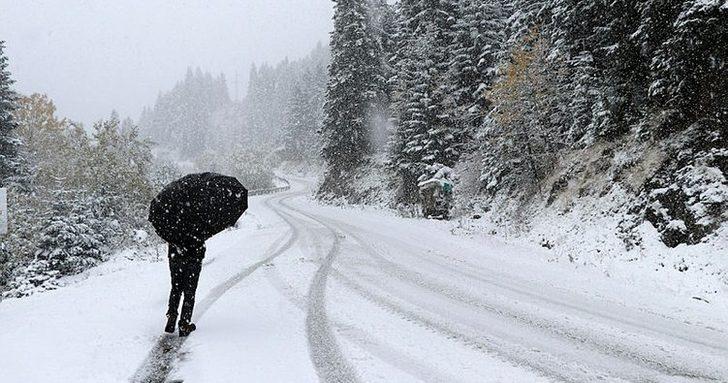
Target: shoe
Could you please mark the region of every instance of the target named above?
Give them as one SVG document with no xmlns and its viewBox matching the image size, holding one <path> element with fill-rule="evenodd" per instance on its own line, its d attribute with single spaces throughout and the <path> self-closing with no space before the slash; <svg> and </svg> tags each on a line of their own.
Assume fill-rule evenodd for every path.
<svg viewBox="0 0 728 383">
<path fill-rule="evenodd" d="M 182 337 L 186 337 L 192 332 L 196 330 L 196 326 L 194 323 L 184 324 L 180 323 L 179 326 L 179 336 Z"/>
<path fill-rule="evenodd" d="M 167 314 L 167 322 L 164 331 L 168 333 L 174 333 L 176 325 L 177 317 L 176 315 Z"/>
</svg>

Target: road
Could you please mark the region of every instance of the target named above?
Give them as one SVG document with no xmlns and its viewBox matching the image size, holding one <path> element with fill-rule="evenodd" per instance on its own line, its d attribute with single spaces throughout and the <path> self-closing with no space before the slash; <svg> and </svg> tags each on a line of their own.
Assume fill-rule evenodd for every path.
<svg viewBox="0 0 728 383">
<path fill-rule="evenodd" d="M 572 277 L 564 269 L 519 263 L 518 256 L 506 263 L 501 256 L 488 256 L 492 251 L 417 222 L 405 223 L 400 219 L 355 210 L 319 207 L 306 200 L 308 184 L 296 181 L 292 191 L 268 198 L 262 205 L 278 216 L 286 238 L 262 261 L 224 283 L 201 307 L 202 312 L 226 291 L 254 272 L 264 274 L 248 285 L 248 289 L 272 290 L 298 311 L 300 332 L 290 338 L 305 340 L 307 354 L 320 382 L 413 381 L 444 382 L 527 381 L 556 381 L 573 382 L 600 381 L 653 382 L 728 381 L 728 337 L 720 325 L 694 324 L 670 316 L 660 305 L 634 307 L 575 284 L 564 282 Z M 217 362 L 194 364 L 195 352 L 190 352 L 187 371 L 193 366 L 201 382 L 220 373 Z M 632 293 L 627 285 L 612 292 L 608 285 L 602 288 L 618 297 Z M 177 375 L 184 381 L 185 361 Z M 205 353 L 216 354 L 209 347 Z"/>
<path fill-rule="evenodd" d="M 198 330 L 185 340 L 162 334 L 168 278 L 164 256 L 147 262 L 119 257 L 85 274 L 67 287 L 22 299 L 4 300 L 0 306 L 0 368 L 3 382 L 69 381 L 89 382 L 369 382 L 728 382 L 728 342 L 726 308 L 719 302 L 707 303 L 676 295 L 668 288 L 647 288 L 637 280 L 627 283 L 591 269 L 550 261 L 546 250 L 482 235 L 452 235 L 452 223 L 402 218 L 384 211 L 349 207 L 323 206 L 310 200 L 310 181 L 293 179 L 291 191 L 253 198 L 240 227 L 211 238 L 201 278 L 195 315 Z"/>
</svg>

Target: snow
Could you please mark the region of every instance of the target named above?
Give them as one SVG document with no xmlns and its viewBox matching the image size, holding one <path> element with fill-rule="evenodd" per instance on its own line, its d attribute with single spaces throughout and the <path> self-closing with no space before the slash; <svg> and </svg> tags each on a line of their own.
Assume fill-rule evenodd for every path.
<svg viewBox="0 0 728 383">
<path fill-rule="evenodd" d="M 672 220 L 667 224 L 666 228 L 670 230 L 676 230 L 682 232 L 686 232 L 687 228 L 685 222 L 681 220 Z"/>
<path fill-rule="evenodd" d="M 538 252 L 547 262 L 568 264 L 577 273 L 599 273 L 612 280 L 649 291 L 656 289 L 665 290 L 687 302 L 697 296 L 719 304 L 726 304 L 723 298 L 728 290 L 728 236 L 728 224 L 698 244 L 669 248 L 660 239 L 660 233 L 647 221 L 636 228 L 642 243 L 630 250 L 626 250 L 624 240 L 617 234 L 626 215 L 623 202 L 626 196 L 621 188 L 616 187 L 603 197 L 583 197 L 563 208 L 556 207 L 537 211 L 526 232 L 519 227 L 494 224 L 488 212 L 479 220 L 463 218 L 453 224 L 455 233 L 465 236 L 476 236 L 482 233 L 492 233 L 497 237 L 513 243 L 541 245 Z M 673 219 L 668 225 L 672 228 L 685 231 L 685 222 Z"/>
<path fill-rule="evenodd" d="M 161 263 L 151 264 L 131 262 L 120 257 L 95 269 L 88 279 L 62 289 L 41 293 L 22 299 L 7 299 L 0 303 L 0 312 L 4 325 L 0 335 L 0 368 L 3 372 L 3 380 L 10 382 L 75 381 L 117 382 L 125 379 L 141 360 L 149 347 L 151 338 L 157 333 L 158 324 L 148 319 L 158 318 L 162 304 L 161 297 L 152 293 L 166 288 L 166 277 Z"/>
<path fill-rule="evenodd" d="M 231 381 L 231 377 L 235 377 L 236 381 L 251 382 L 290 382 L 299 381 L 303 382 L 316 381 L 316 373 L 310 365 L 307 346 L 305 340 L 305 329 L 302 316 L 293 305 L 280 295 L 266 281 L 262 272 L 253 275 L 230 291 L 213 306 L 205 315 L 204 322 L 200 321 L 200 330 L 185 345 L 186 360 L 182 362 L 180 369 L 174 372 L 171 378 L 183 379 L 188 382 L 220 382 Z"/>
<path fill-rule="evenodd" d="M 135 230 L 134 233 L 133 237 L 136 242 L 141 243 L 145 241 L 146 241 L 149 236 L 148 232 L 144 230 Z"/>
<path fill-rule="evenodd" d="M 201 276 L 195 319 L 199 327 L 180 348 L 168 378 L 194 382 L 309 382 L 320 381 L 403 382 L 428 381 L 453 382 L 523 382 L 619 380 L 684 381 L 680 376 L 695 376 L 723 380 L 728 378 L 728 322 L 728 299 L 717 293 L 702 301 L 685 294 L 693 277 L 690 271 L 657 274 L 648 269 L 649 262 L 632 262 L 628 273 L 624 261 L 606 268 L 610 275 L 569 262 L 554 262 L 555 253 L 513 237 L 506 240 L 445 222 L 402 218 L 390 211 L 372 208 L 321 206 L 309 199 L 311 182 L 292 177 L 292 191 L 253 199 L 238 228 L 221 234 L 208 242 L 208 256 Z M 152 251 L 142 260 L 122 254 L 68 282 L 66 287 L 20 299 L 6 299 L 0 303 L 0 367 L 4 382 L 66 381 L 81 382 L 126 382 L 143 367 L 162 330 L 168 285 L 167 262 Z M 644 227 L 645 238 L 659 243 L 652 227 Z M 678 247 L 687 260 L 692 251 Z"/>
<path fill-rule="evenodd" d="M 19 299 L 6 299 L 0 302 L 0 314 L 3 324 L 0 334 L 0 367 L 3 382 L 34 382 L 57 381 L 80 382 L 116 382 L 127 381 L 147 355 L 164 325 L 169 281 L 169 274 L 166 263 L 166 249 L 162 249 L 165 256 L 139 261 L 124 253 L 117 254 L 112 260 L 81 275 L 68 278 L 64 281 L 65 287 Z M 278 235 L 256 217 L 254 211 L 245 214 L 240 230 L 226 232 L 209 241 L 206 262 L 199 289 L 200 296 L 205 296 L 218 282 L 236 271 L 242 265 L 254 263 L 264 247 L 275 239 Z"/>
</svg>

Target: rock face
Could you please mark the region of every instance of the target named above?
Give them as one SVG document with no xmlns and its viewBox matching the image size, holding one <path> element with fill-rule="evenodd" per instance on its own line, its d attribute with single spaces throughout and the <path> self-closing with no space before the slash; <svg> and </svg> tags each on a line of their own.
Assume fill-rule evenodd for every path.
<svg viewBox="0 0 728 383">
<path fill-rule="evenodd" d="M 665 161 L 654 176 L 646 183 L 634 212 L 642 211 L 644 218 L 655 226 L 661 234 L 662 241 L 668 246 L 674 247 L 680 244 L 695 244 L 714 231 L 728 218 L 728 183 L 725 176 L 728 171 L 728 127 L 711 120 L 704 120 L 695 123 L 681 135 L 680 139 L 668 147 L 668 154 Z"/>
<path fill-rule="evenodd" d="M 493 192 L 484 192 L 481 179 L 468 176 L 469 166 L 460 166 L 457 173 L 465 175 L 457 186 L 457 208 L 469 216 L 486 212 L 492 221 L 512 227 L 525 218 L 525 230 L 538 226 L 545 216 L 570 214 L 575 221 L 561 222 L 564 226 L 563 236 L 571 235 L 573 226 L 588 227 L 595 218 L 613 217 L 617 225 L 603 227 L 604 231 L 612 231 L 630 250 L 643 244 L 640 226 L 646 222 L 655 228 L 660 240 L 668 247 L 701 243 L 728 221 L 728 124 L 710 119 L 702 119 L 668 136 L 653 136 L 647 139 L 627 137 L 609 142 L 601 142 L 584 149 L 578 149 L 563 153 L 552 174 L 541 183 L 536 192 L 528 195 L 524 188 L 516 189 L 497 184 Z M 468 188 L 467 182 L 471 177 L 475 186 Z"/>
</svg>

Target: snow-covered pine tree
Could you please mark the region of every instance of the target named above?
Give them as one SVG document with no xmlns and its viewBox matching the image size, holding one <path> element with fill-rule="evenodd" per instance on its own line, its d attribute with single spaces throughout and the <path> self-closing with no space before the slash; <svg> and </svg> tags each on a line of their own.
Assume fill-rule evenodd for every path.
<svg viewBox="0 0 728 383">
<path fill-rule="evenodd" d="M 519 192 L 533 192 L 552 170 L 557 151 L 564 146 L 561 126 L 553 123 L 553 116 L 558 114 L 561 105 L 565 104 L 564 99 L 559 94 L 559 83 L 549 60 L 550 44 L 548 38 L 542 34 L 537 27 L 533 27 L 530 33 L 522 38 L 522 42 L 511 50 L 509 62 L 490 94 L 494 100 L 494 109 L 483 128 L 483 145 L 480 150 L 486 152 L 483 175 L 486 184 L 504 182 L 500 186 L 513 187 Z"/>
<path fill-rule="evenodd" d="M 685 2 L 669 0 L 647 0 L 638 5 L 638 9 L 640 14 L 640 22 L 638 28 L 633 36 L 639 46 L 644 60 L 649 63 L 664 41 L 670 37 L 673 32 L 673 25 L 681 11 Z"/>
<path fill-rule="evenodd" d="M 391 131 L 392 108 L 394 85 L 393 79 L 396 75 L 396 70 L 393 64 L 393 58 L 396 54 L 397 44 L 396 38 L 397 30 L 397 18 L 394 6 L 389 4 L 386 0 L 370 0 L 370 17 L 372 25 L 372 29 L 376 35 L 377 47 L 377 54 L 380 62 L 377 66 L 376 85 L 376 95 L 373 104 L 371 127 L 372 133 L 371 138 L 373 151 L 378 152 L 385 151 Z"/>
<path fill-rule="evenodd" d="M 400 188 L 397 198 L 402 202 L 414 202 L 417 197 L 417 179 L 424 173 L 428 166 L 438 163 L 446 166 L 452 166 L 459 156 L 465 139 L 464 130 L 453 116 L 456 104 L 449 87 L 447 77 L 451 55 L 449 49 L 453 36 L 455 6 L 452 2 L 437 0 L 412 0 L 401 2 L 400 7 L 399 31 L 398 35 L 406 49 L 398 54 L 397 104 L 398 126 L 391 144 L 391 161 L 400 177 Z"/>
<path fill-rule="evenodd" d="M 369 0 L 370 4 L 370 17 L 373 30 L 376 36 L 376 40 L 378 44 L 378 53 L 381 63 L 378 67 L 379 71 L 379 76 L 378 80 L 383 82 L 377 85 L 379 92 L 377 102 L 383 103 L 387 108 L 391 98 L 392 89 L 389 80 L 394 74 L 395 69 L 392 64 L 392 58 L 396 54 L 397 46 L 397 14 L 394 6 L 390 4 L 385 0 Z"/>
<path fill-rule="evenodd" d="M 615 95 L 609 106 L 613 112 L 614 124 L 607 129 L 598 133 L 606 139 L 612 139 L 627 132 L 642 116 L 641 106 L 646 105 L 649 68 L 649 61 L 643 60 L 639 46 L 633 37 L 640 19 L 639 8 L 640 1 L 634 0 L 619 0 L 610 2 L 605 11 L 608 20 L 605 26 L 594 31 L 603 36 L 605 40 L 596 52 L 603 52 L 603 69 Z"/>
<path fill-rule="evenodd" d="M 0 41 L 0 186 L 6 186 L 9 180 L 16 174 L 19 164 L 17 156 L 18 150 L 20 143 L 16 136 L 14 131 L 17 125 L 13 117 L 13 112 L 17 107 L 18 96 L 12 88 L 13 82 L 8 68 L 9 64 L 8 59 L 4 54 L 5 46 L 4 41 Z"/>
<path fill-rule="evenodd" d="M 105 239 L 112 229 L 94 213 L 98 205 L 94 199 L 85 197 L 81 194 L 74 192 L 70 199 L 67 191 L 54 192 L 53 214 L 47 222 L 40 235 L 36 260 L 42 261 L 49 271 L 56 271 L 63 275 L 69 275 L 77 273 L 97 264 L 103 257 L 105 249 Z"/>
<path fill-rule="evenodd" d="M 230 106 L 231 102 L 228 91 L 224 75 L 215 77 L 198 69 L 188 68 L 184 80 L 178 82 L 171 91 L 159 94 L 154 107 L 143 112 L 140 119 L 141 134 L 163 147 L 177 151 L 182 155 L 188 158 L 193 158 L 208 149 L 211 145 L 214 127 L 213 120 L 213 114 L 222 109 Z"/>
<path fill-rule="evenodd" d="M 673 25 L 682 9 L 684 2 L 665 0 L 646 0 L 637 5 L 640 21 L 638 26 L 631 37 L 632 42 L 638 47 L 646 68 L 653 66 L 653 59 L 661 46 L 673 33 Z M 684 119 L 677 110 L 671 109 L 666 114 L 664 102 L 657 97 L 650 97 L 649 84 L 655 79 L 651 69 L 646 83 L 642 84 L 652 109 L 661 114 L 659 123 L 655 124 L 652 117 L 648 115 L 639 124 L 636 130 L 637 135 L 642 139 L 683 128 Z"/>
<path fill-rule="evenodd" d="M 453 41 L 449 49 L 452 53 L 449 73 L 453 94 L 458 107 L 457 115 L 463 120 L 462 124 L 471 128 L 479 127 L 490 104 L 486 97 L 486 91 L 491 85 L 495 77 L 497 67 L 505 41 L 505 25 L 507 16 L 505 6 L 501 0 L 458 0 L 457 5 L 457 12 L 458 16 L 454 26 Z"/>
<path fill-rule="evenodd" d="M 14 82 L 11 77 L 8 68 L 8 60 L 4 52 L 5 48 L 4 41 L 0 41 L 0 187 L 6 187 L 11 179 L 15 176 L 20 165 L 18 158 L 18 149 L 20 142 L 16 137 L 14 131 L 18 125 L 14 120 L 13 113 L 17 107 L 17 96 L 12 87 Z M 5 239 L 0 239 L 0 288 L 5 284 L 11 273 L 9 265 L 12 260 L 12 254 Z"/>
<path fill-rule="evenodd" d="M 144 214 L 148 207 L 148 202 L 154 194 L 149 176 L 151 172 L 152 155 L 149 143 L 139 139 L 137 128 L 132 126 L 128 132 L 121 133 L 119 119 L 113 115 L 110 119 L 97 122 L 94 126 L 93 140 L 83 159 L 84 173 L 92 173 L 93 177 L 84 174 L 85 182 L 77 188 L 86 190 L 91 197 L 97 198 L 96 205 L 100 212 L 98 217 L 106 220 L 106 226 L 118 225 L 122 230 L 107 238 L 107 242 L 118 245 L 130 239 L 129 233 L 146 225 Z"/>
<path fill-rule="evenodd" d="M 576 2 L 559 0 L 551 3 L 549 7 L 542 7 L 539 24 L 551 43 L 551 50 L 549 54 L 552 63 L 560 61 L 560 69 L 562 73 L 558 73 L 559 93 L 563 95 L 565 101 L 562 112 L 554 116 L 554 124 L 562 125 L 563 137 L 568 145 L 574 147 L 583 147 L 593 143 L 598 136 L 594 133 L 600 129 L 595 125 L 608 120 L 605 116 L 603 105 L 602 78 L 594 63 L 594 56 L 587 39 L 592 33 L 592 25 L 583 21 L 580 13 L 574 11 Z M 544 17 L 547 12 L 550 17 Z"/>
<path fill-rule="evenodd" d="M 640 53 L 640 48 L 633 37 L 639 25 L 639 15 L 638 2 L 633 0 L 619 0 L 611 2 L 585 0 L 557 1 L 554 10 L 558 18 L 553 26 L 558 32 L 572 58 L 576 58 L 577 78 L 584 80 L 586 75 L 595 80 L 588 91 L 593 95 L 591 117 L 586 139 L 590 142 L 597 138 L 612 139 L 626 132 L 640 118 L 639 106 L 645 104 L 646 96 L 647 66 Z M 575 116 L 575 120 L 584 120 L 585 116 Z"/>
<path fill-rule="evenodd" d="M 244 101 L 246 113 L 247 135 L 244 145 L 258 148 L 263 147 L 267 150 L 274 150 L 282 143 L 280 127 L 284 124 L 286 107 L 290 97 L 290 93 L 298 73 L 287 59 L 277 65 L 273 66 L 265 63 L 259 66 L 253 66 L 251 70 L 247 96 Z"/>
<path fill-rule="evenodd" d="M 286 115 L 284 127 L 284 141 L 285 155 L 287 159 L 298 162 L 307 162 L 312 160 L 318 152 L 317 138 L 316 133 L 320 128 L 322 101 L 321 87 L 317 87 L 315 74 L 307 70 L 293 86 L 286 111 Z"/>
<path fill-rule="evenodd" d="M 653 80 L 650 86 L 650 95 L 657 103 L 676 109 L 687 118 L 688 123 L 704 117 L 718 117 L 725 122 L 728 118 L 728 46 L 728 6 L 724 1 L 714 0 L 693 0 L 683 2 L 682 11 L 674 22 L 672 32 L 667 40 L 661 45 L 652 61 Z"/>
<path fill-rule="evenodd" d="M 28 257 L 32 257 L 36 252 L 38 244 L 38 236 L 48 218 L 51 209 L 46 200 L 49 189 L 57 186 L 64 179 L 73 173 L 76 165 L 71 157 L 79 148 L 71 148 L 67 143 L 64 132 L 68 122 L 64 119 L 58 119 L 55 115 L 55 107 L 52 101 L 43 95 L 34 94 L 29 97 L 21 97 L 18 102 L 18 107 L 13 113 L 14 120 L 17 125 L 15 132 L 23 145 L 18 148 L 18 156 L 22 165 L 20 170 L 24 183 L 11 183 L 8 205 L 12 212 L 13 230 L 6 236 L 0 239 L 0 290 L 11 280 L 15 279 L 17 270 L 28 263 Z"/>
<path fill-rule="evenodd" d="M 512 47 L 520 43 L 521 39 L 528 34 L 529 34 L 532 28 L 538 26 L 542 28 L 548 21 L 544 14 L 547 8 L 578 0 L 506 0 L 505 5 L 507 10 L 506 41 L 507 47 Z"/>
<path fill-rule="evenodd" d="M 601 80 L 593 63 L 594 58 L 589 51 L 583 51 L 569 58 L 570 78 L 563 78 L 568 83 L 562 84 L 563 88 L 571 97 L 568 107 L 570 120 L 566 122 L 567 131 L 566 138 L 569 144 L 576 147 L 582 147 L 593 143 L 596 137 L 594 132 L 599 130 L 594 124 L 604 120 L 599 118 L 599 114 L 603 109 L 602 105 Z"/>
<path fill-rule="evenodd" d="M 412 19 L 408 13 L 414 11 L 409 8 L 415 6 L 406 1 L 399 1 L 394 5 L 395 15 L 395 26 L 392 56 L 389 59 L 389 68 L 391 68 L 391 75 L 388 80 L 389 87 L 392 91 L 392 102 L 390 105 L 390 111 L 393 120 L 398 121 L 407 118 L 406 111 L 404 107 L 403 91 L 407 86 L 409 80 L 408 75 L 413 72 L 412 48 L 411 44 L 413 37 L 412 26 L 410 22 Z"/>
<path fill-rule="evenodd" d="M 247 133 L 245 137 L 244 145 L 251 146 L 259 146 L 263 128 L 265 124 L 263 114 L 267 112 L 265 101 L 266 95 L 271 86 L 266 83 L 266 78 L 265 73 L 269 72 L 268 66 L 264 65 L 259 68 L 255 63 L 250 68 L 248 90 L 246 98 L 246 103 L 249 108 L 246 114 L 246 119 Z"/>
<path fill-rule="evenodd" d="M 284 139 L 284 155 L 287 160 L 297 161 L 301 161 L 303 157 L 302 153 L 305 144 L 299 139 L 307 124 L 307 117 L 306 96 L 300 83 L 296 83 L 293 87 L 286 109 L 283 129 Z"/>
<path fill-rule="evenodd" d="M 329 67 L 329 82 L 327 87 L 325 107 L 325 121 L 322 129 L 323 143 L 322 155 L 326 163 L 326 172 L 324 181 L 319 192 L 342 196 L 347 195 L 345 179 L 355 168 L 362 164 L 366 156 L 371 152 L 370 129 L 372 104 L 376 96 L 379 69 L 378 44 L 373 33 L 366 0 L 337 0 L 335 4 L 334 27 L 331 37 L 331 63 Z"/>
</svg>

